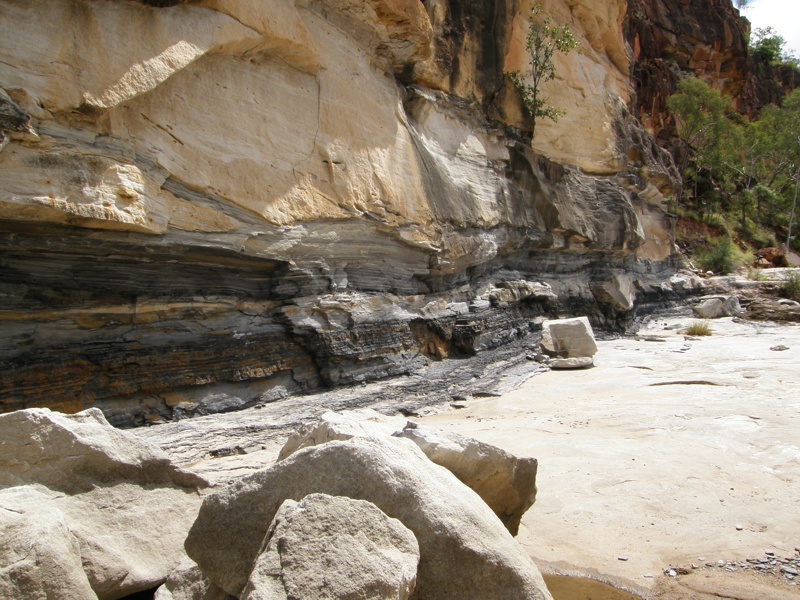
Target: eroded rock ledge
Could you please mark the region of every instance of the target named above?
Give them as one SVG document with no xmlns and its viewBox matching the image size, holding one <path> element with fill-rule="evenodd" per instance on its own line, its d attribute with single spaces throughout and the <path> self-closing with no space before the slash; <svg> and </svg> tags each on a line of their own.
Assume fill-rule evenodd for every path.
<svg viewBox="0 0 800 600">
<path fill-rule="evenodd" d="M 428 361 L 481 351 L 520 338 L 537 327 L 537 317 L 585 313 L 598 325 L 621 327 L 647 306 L 665 303 L 678 291 L 666 280 L 673 270 L 671 230 L 663 202 L 677 176 L 669 159 L 629 113 L 629 68 L 623 31 L 626 3 L 548 2 L 545 8 L 570 25 L 583 42 L 583 53 L 563 61 L 548 93 L 568 113 L 560 124 L 542 123 L 532 144 L 518 98 L 502 73 L 524 67 L 527 2 L 284 0 L 269 3 L 210 0 L 189 3 L 40 0 L 24 3 L 0 1 L 0 129 L 0 408 L 4 411 L 43 405 L 74 412 L 94 404 L 117 425 L 188 414 L 211 405 L 217 411 L 332 386 L 413 372 Z"/>
</svg>

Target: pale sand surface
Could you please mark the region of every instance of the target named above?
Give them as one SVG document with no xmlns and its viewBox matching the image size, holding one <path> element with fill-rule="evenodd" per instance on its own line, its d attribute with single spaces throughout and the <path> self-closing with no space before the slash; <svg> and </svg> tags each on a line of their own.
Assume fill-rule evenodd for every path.
<svg viewBox="0 0 800 600">
<path fill-rule="evenodd" d="M 525 456 L 539 458 L 538 498 L 524 518 L 518 539 L 545 571 L 575 571 L 603 576 L 641 588 L 652 588 L 665 567 L 764 556 L 765 549 L 789 557 L 800 544 L 800 326 L 737 322 L 730 318 L 711 321 L 713 336 L 692 340 L 664 327 L 693 320 L 672 318 L 652 321 L 639 334 L 664 337 L 664 342 L 627 339 L 599 341 L 594 368 L 580 371 L 551 371 L 535 377 L 518 389 L 501 397 L 469 400 L 467 406 L 418 419 L 422 423 L 465 434 Z M 785 593 L 800 595 L 800 585 L 792 587 L 780 580 Z M 779 344 L 790 348 L 784 351 L 770 350 Z"/>
</svg>

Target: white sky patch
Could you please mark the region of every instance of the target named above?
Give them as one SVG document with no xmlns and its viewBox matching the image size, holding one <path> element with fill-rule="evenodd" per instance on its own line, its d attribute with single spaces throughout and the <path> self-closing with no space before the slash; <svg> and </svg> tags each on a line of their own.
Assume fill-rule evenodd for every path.
<svg viewBox="0 0 800 600">
<path fill-rule="evenodd" d="M 748 19 L 752 25 L 752 29 L 771 27 L 787 41 L 786 49 L 792 52 L 800 58 L 800 0 L 751 0 L 750 6 L 741 10 L 741 15 Z"/>
</svg>

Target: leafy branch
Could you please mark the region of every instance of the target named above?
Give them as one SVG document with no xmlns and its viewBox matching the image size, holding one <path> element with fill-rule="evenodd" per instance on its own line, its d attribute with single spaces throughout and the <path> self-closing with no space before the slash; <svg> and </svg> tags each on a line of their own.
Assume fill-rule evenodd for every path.
<svg viewBox="0 0 800 600">
<path fill-rule="evenodd" d="M 532 135 L 535 135 L 536 119 L 546 118 L 555 122 L 566 112 L 549 104 L 547 98 L 542 97 L 542 84 L 555 78 L 555 71 L 554 57 L 556 52 L 568 54 L 580 44 L 566 24 L 555 23 L 550 15 L 543 15 L 543 9 L 539 3 L 535 3 L 531 10 L 528 33 L 526 37 L 526 48 L 530 57 L 530 76 L 526 77 L 518 71 L 509 72 L 508 75 L 521 97 L 524 106 L 533 119 Z"/>
</svg>

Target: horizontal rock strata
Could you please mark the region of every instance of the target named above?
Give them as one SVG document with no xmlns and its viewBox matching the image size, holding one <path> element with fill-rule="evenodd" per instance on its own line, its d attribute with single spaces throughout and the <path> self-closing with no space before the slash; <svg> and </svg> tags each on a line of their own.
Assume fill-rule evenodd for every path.
<svg viewBox="0 0 800 600">
<path fill-rule="evenodd" d="M 482 351 L 519 338 L 536 328 L 535 318 L 580 312 L 609 327 L 625 326 L 641 308 L 667 301 L 674 290 L 660 283 L 673 272 L 671 227 L 663 203 L 678 178 L 670 161 L 629 113 L 629 70 L 623 30 L 626 3 L 548 2 L 545 9 L 574 29 L 583 52 L 558 61 L 558 79 L 547 85 L 552 102 L 568 111 L 561 123 L 541 123 L 534 141 L 518 96 L 504 73 L 525 67 L 524 33 L 529 4 L 507 1 L 491 3 L 394 1 L 232 2 L 109 2 L 102 0 L 0 0 L 0 125 L 0 411 L 47 405 L 71 412 L 98 405 L 114 424 L 124 425 L 226 410 L 327 387 L 416 372 L 427 361 Z"/>
</svg>

